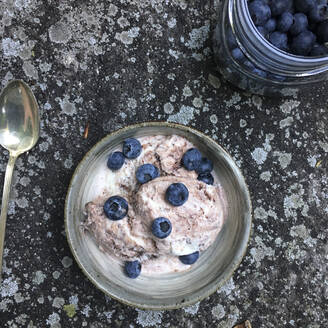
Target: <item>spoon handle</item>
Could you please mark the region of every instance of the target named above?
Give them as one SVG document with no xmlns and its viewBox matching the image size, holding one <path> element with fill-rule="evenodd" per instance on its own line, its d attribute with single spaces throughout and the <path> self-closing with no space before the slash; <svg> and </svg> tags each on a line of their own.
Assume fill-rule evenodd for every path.
<svg viewBox="0 0 328 328">
<path fill-rule="evenodd" d="M 12 176 L 13 176 L 14 165 L 16 161 L 17 157 L 16 155 L 14 156 L 10 154 L 10 155 L 6 170 L 3 191 L 2 204 L 1 208 L 0 223 L 0 282 L 1 284 L 2 276 L 2 265 L 3 253 L 5 234 L 6 222 L 8 206 L 9 198 L 11 187 Z"/>
</svg>

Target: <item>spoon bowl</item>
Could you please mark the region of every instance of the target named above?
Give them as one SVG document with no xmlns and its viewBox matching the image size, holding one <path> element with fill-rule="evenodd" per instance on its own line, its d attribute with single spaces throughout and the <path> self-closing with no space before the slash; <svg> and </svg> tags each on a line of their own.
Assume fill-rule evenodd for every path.
<svg viewBox="0 0 328 328">
<path fill-rule="evenodd" d="M 33 93 L 27 84 L 19 80 L 13 80 L 4 88 L 0 95 L 0 144 L 9 151 L 9 159 L 6 171 L 3 192 L 0 220 L 0 280 L 1 282 L 2 262 L 6 222 L 9 197 L 14 166 L 16 160 L 19 155 L 31 149 L 36 143 L 39 137 L 39 108 Z"/>
<path fill-rule="evenodd" d="M 37 142 L 39 135 L 39 114 L 37 102 L 31 90 L 23 81 L 17 80 L 13 80 L 4 88 L 0 96 L 0 144 L 14 155 L 18 155 L 31 149 Z"/>
</svg>

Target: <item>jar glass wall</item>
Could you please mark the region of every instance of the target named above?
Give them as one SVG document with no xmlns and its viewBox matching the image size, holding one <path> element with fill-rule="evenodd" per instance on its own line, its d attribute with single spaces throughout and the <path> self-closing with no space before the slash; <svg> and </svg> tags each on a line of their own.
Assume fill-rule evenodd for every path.
<svg viewBox="0 0 328 328">
<path fill-rule="evenodd" d="M 328 56 L 308 57 L 297 56 L 280 50 L 268 42 L 260 33 L 253 23 L 248 11 L 248 7 L 247 0 L 216 0 L 216 4 L 218 8 L 217 21 L 218 22 L 213 35 L 213 46 L 214 54 L 218 69 L 224 78 L 241 89 L 247 90 L 253 93 L 264 95 L 278 95 L 282 96 L 291 94 L 301 90 L 310 90 L 316 87 L 316 83 L 328 80 Z"/>
</svg>

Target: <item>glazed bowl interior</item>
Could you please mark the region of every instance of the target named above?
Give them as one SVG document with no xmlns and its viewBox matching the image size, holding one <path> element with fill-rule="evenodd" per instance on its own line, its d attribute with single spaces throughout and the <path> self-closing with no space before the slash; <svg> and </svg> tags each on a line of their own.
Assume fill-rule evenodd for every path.
<svg viewBox="0 0 328 328">
<path fill-rule="evenodd" d="M 247 187 L 240 171 L 229 155 L 213 140 L 201 133 L 188 127 L 169 123 L 143 123 L 124 128 L 109 135 L 96 144 L 87 154 L 77 168 L 73 176 L 68 192 L 65 207 L 65 220 L 67 237 L 73 254 L 80 267 L 90 280 L 101 290 L 113 298 L 130 305 L 142 308 L 160 310 L 177 308 L 192 304 L 206 297 L 215 291 L 229 279 L 239 264 L 246 250 L 251 228 L 251 205 Z M 122 264 L 100 251 L 92 238 L 81 229 L 81 224 L 85 219 L 84 207 L 87 202 L 92 200 L 100 194 L 99 186 L 102 180 L 102 173 L 106 166 L 108 154 L 114 149 L 120 146 L 125 138 L 159 135 L 166 135 L 176 134 L 185 137 L 193 143 L 202 153 L 213 161 L 215 172 L 225 192 L 227 200 L 227 214 L 223 227 L 212 246 L 202 253 L 198 261 L 187 271 L 153 276 L 142 274 L 136 279 L 129 279 L 123 273 Z"/>
</svg>

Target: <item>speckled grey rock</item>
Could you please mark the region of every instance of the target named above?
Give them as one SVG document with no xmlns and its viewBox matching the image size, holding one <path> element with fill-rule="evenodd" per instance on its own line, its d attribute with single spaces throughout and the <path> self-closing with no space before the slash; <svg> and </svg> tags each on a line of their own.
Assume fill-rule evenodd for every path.
<svg viewBox="0 0 328 328">
<path fill-rule="evenodd" d="M 42 129 L 40 141 L 34 149 L 20 158 L 17 163 L 9 211 L 5 249 L 4 281 L 0 289 L 0 327 L 128 327 L 211 327 L 230 328 L 237 322 L 249 319 L 255 327 L 322 327 L 328 322 L 327 237 L 328 195 L 328 116 L 325 87 L 319 85 L 315 93 L 294 95 L 284 99 L 268 99 L 238 91 L 215 75 L 210 39 L 215 22 L 214 1 L 176 0 L 144 0 L 80 1 L 2 0 L 0 4 L 0 60 L 0 74 L 2 86 L 12 78 L 22 78 L 32 86 L 41 108 Z M 254 210 L 253 234 L 246 257 L 230 281 L 217 293 L 198 304 L 181 310 L 162 312 L 136 310 L 114 301 L 95 289 L 72 260 L 64 231 L 63 211 L 65 195 L 73 171 L 87 150 L 108 133 L 120 127 L 145 120 L 164 120 L 177 122 L 196 127 L 214 138 L 230 152 L 244 173 L 251 191 Z M 8 153 L 1 151 L 0 165 L 2 185 Z M 82 137 L 88 123 L 89 127 L 88 138 Z"/>
</svg>

